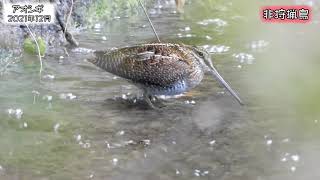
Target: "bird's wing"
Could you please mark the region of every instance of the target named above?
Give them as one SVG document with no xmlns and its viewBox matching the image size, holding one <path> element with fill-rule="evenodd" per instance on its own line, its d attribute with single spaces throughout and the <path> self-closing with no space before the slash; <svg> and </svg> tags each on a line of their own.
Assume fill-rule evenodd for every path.
<svg viewBox="0 0 320 180">
<path fill-rule="evenodd" d="M 178 46 L 170 45 L 162 44 L 164 45 L 154 44 L 149 44 L 145 45 L 141 45 L 130 47 L 123 48 L 115 50 L 106 53 L 100 52 L 95 53 L 98 57 L 99 61 L 105 61 L 94 63 L 109 72 L 134 82 L 139 83 L 146 85 L 163 86 L 169 86 L 173 85 L 178 81 L 183 79 L 190 71 L 190 67 L 186 56 Z"/>
</svg>

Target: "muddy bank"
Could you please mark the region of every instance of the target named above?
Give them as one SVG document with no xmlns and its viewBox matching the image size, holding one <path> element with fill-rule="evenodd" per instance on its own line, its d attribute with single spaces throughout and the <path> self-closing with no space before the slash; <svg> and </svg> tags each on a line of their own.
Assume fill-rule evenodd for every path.
<svg viewBox="0 0 320 180">
<path fill-rule="evenodd" d="M 65 47 L 75 47 L 79 45 L 78 41 L 73 36 L 80 34 L 83 29 L 94 27 L 95 23 L 99 22 L 106 23 L 109 21 L 117 18 L 128 17 L 134 14 L 138 14 L 139 8 L 136 0 L 123 1 L 119 0 L 101 0 L 97 1 L 87 0 L 74 1 L 70 0 L 49 0 L 40 2 L 50 2 L 55 4 L 56 8 L 55 24 L 39 25 L 29 25 L 30 29 L 34 33 L 36 37 L 41 37 L 46 45 L 45 55 L 56 54 L 61 54 L 66 53 Z M 23 46 L 25 38 L 31 38 L 28 30 L 25 25 L 11 25 L 3 23 L 2 18 L 2 11 L 1 11 L 0 34 L 0 49 L 4 49 L 18 56 L 24 51 Z M 161 3 L 168 4 L 169 1 L 153 1 L 145 1 L 145 3 L 154 6 L 159 6 L 161 9 Z M 13 2 L 26 2 L 20 0 L 10 1 Z M 72 11 L 69 19 L 68 19 L 70 11 Z M 2 8 L 2 2 L 0 2 L 1 10 Z M 67 32 L 64 31 L 67 25 Z"/>
</svg>

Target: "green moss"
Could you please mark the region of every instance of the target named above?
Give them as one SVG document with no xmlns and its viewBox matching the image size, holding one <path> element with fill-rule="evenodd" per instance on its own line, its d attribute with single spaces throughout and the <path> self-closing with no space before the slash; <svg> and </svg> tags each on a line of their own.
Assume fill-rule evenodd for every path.
<svg viewBox="0 0 320 180">
<path fill-rule="evenodd" d="M 27 53 L 35 55 L 38 54 L 38 49 L 36 45 L 36 44 L 33 39 L 29 37 L 24 40 L 24 51 Z M 41 56 L 43 56 L 45 53 L 46 49 L 46 45 L 44 41 L 41 37 L 38 37 L 37 40 L 37 42 L 39 46 Z"/>
</svg>

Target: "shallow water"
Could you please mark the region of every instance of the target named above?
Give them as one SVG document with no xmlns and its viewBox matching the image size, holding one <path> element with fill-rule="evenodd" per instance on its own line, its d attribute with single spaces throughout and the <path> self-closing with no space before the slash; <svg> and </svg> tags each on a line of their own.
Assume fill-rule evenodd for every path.
<svg viewBox="0 0 320 180">
<path fill-rule="evenodd" d="M 163 3 L 161 9 L 148 8 L 162 42 L 176 42 L 202 46 L 212 53 L 215 65 L 222 75 L 241 96 L 247 105 L 241 106 L 210 77 L 206 76 L 199 86 L 182 97 L 164 100 L 166 107 L 159 111 L 150 110 L 140 98 L 141 92 L 125 80 L 118 78 L 95 67 L 84 60 L 87 53 L 79 49 L 69 49 L 69 58 L 62 53 L 45 57 L 43 77 L 39 83 L 37 57 L 26 55 L 5 74 L 0 77 L 0 179 L 200 179 L 255 179 L 259 180 L 294 179 L 316 179 L 320 177 L 318 169 L 320 142 L 319 84 L 318 75 L 317 48 L 319 44 L 316 27 L 320 24 L 302 25 L 266 25 L 255 19 L 256 13 L 252 8 L 258 9 L 262 4 L 251 4 L 250 8 L 244 4 L 237 2 L 209 1 L 193 1 L 186 5 L 184 15 L 173 13 L 173 6 Z M 106 49 L 156 41 L 141 10 L 138 16 L 117 18 L 111 22 L 101 22 L 101 26 L 84 31 L 77 35 L 81 48 L 92 49 Z"/>
</svg>

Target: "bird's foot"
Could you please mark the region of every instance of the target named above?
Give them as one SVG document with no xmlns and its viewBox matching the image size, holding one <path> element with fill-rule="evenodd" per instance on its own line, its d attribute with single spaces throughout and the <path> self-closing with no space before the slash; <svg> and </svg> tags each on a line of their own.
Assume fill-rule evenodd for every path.
<svg viewBox="0 0 320 180">
<path fill-rule="evenodd" d="M 157 97 L 149 95 L 144 95 L 144 98 L 147 103 L 152 109 L 159 110 L 164 107 L 166 106 L 162 103 L 162 101 L 161 103 Z M 156 103 L 157 105 L 156 107 L 152 101 L 159 101 Z"/>
</svg>

